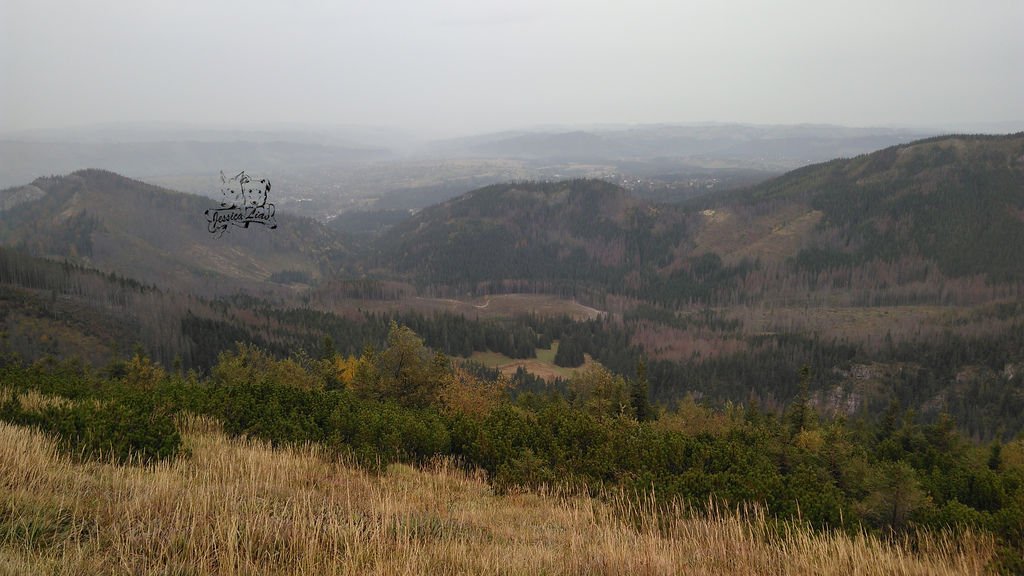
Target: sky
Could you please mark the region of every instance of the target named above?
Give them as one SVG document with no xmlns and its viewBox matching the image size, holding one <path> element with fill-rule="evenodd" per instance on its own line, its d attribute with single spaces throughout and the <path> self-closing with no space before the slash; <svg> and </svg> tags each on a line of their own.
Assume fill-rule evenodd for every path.
<svg viewBox="0 0 1024 576">
<path fill-rule="evenodd" d="M 852 126 L 958 126 L 1024 120 L 1024 3 L 1019 0 L 695 1 L 506 0 L 294 1 L 141 0 L 111 1 L 0 0 L 0 131 L 47 129 L 110 123 L 175 123 L 241 126 L 277 124 L 386 126 L 429 136 L 447 136 L 551 124 L 725 122 L 769 124 L 824 123 Z"/>
</svg>

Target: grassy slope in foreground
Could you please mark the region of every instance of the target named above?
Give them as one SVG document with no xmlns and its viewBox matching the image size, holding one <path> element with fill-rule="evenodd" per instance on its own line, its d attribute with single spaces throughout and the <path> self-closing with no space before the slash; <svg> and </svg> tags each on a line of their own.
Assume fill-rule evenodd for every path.
<svg viewBox="0 0 1024 576">
<path fill-rule="evenodd" d="M 74 462 L 59 454 L 52 439 L 27 429 L 0 422 L 0 574 L 188 573 L 193 574 L 717 574 L 980 574 L 993 551 L 989 540 L 969 536 L 956 539 L 920 533 L 914 552 L 908 543 L 885 544 L 875 538 L 812 532 L 776 524 L 756 512 L 742 516 L 727 512 L 701 516 L 672 508 L 658 519 L 651 502 L 629 505 L 620 499 L 601 500 L 530 493 L 496 496 L 482 478 L 464 473 L 445 460 L 423 470 L 397 464 L 378 476 L 331 460 L 316 447 L 274 450 L 259 442 L 228 440 L 213 424 L 199 419 L 185 423 L 185 437 L 192 454 L 149 467 Z"/>
</svg>

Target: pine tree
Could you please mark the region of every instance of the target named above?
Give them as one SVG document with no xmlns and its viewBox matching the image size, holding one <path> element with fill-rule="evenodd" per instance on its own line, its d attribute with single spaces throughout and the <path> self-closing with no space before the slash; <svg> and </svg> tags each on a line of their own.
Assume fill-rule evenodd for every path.
<svg viewBox="0 0 1024 576">
<path fill-rule="evenodd" d="M 789 418 L 791 435 L 795 435 L 805 430 L 810 423 L 809 390 L 809 384 L 811 376 L 811 372 L 809 366 L 805 364 L 801 367 L 799 372 L 800 380 L 800 390 L 796 399 L 793 404 Z"/>
<path fill-rule="evenodd" d="M 646 363 L 641 359 L 637 362 L 636 373 L 636 378 L 630 381 L 630 395 L 631 403 L 635 416 L 638 421 L 645 421 L 653 419 L 654 415 L 653 410 L 649 402 L 649 386 Z"/>
</svg>

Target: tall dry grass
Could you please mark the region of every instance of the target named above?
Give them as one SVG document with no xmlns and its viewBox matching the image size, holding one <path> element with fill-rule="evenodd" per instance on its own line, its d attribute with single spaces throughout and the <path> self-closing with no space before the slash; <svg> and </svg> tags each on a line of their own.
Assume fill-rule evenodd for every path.
<svg viewBox="0 0 1024 576">
<path fill-rule="evenodd" d="M 261 442 L 228 440 L 210 420 L 190 419 L 184 426 L 189 455 L 146 467 L 75 461 L 58 452 L 53 441 L 41 433 L 0 423 L 0 574 L 765 574 L 978 574 L 994 552 L 991 540 L 980 536 L 921 535 L 914 552 L 908 544 L 777 526 L 756 509 L 743 515 L 722 510 L 696 516 L 679 506 L 663 506 L 649 498 L 600 500 L 579 496 L 530 493 L 495 495 L 481 476 L 465 473 L 446 460 L 421 469 L 397 465 L 377 475 L 328 459 L 316 446 L 276 450 Z"/>
</svg>

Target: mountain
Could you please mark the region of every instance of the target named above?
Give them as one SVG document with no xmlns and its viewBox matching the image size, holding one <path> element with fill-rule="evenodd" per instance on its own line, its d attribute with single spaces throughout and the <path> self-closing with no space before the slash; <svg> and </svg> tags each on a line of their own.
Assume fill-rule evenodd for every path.
<svg viewBox="0 0 1024 576">
<path fill-rule="evenodd" d="M 0 134 L 0 187 L 24 182 L 41 174 L 61 174 L 98 165 L 137 178 L 192 174 L 214 174 L 228 167 L 260 166 L 264 172 L 384 158 L 390 154 L 387 150 L 328 142 L 310 141 L 311 136 L 284 134 L 280 138 L 293 138 L 297 141 L 267 140 L 276 134 L 231 133 L 211 135 L 187 132 L 151 135 L 166 140 L 135 140 L 131 134 L 114 133 L 109 136 L 122 139 L 117 141 L 93 140 L 84 141 L 73 139 L 60 141 L 24 139 L 15 139 Z"/>
<path fill-rule="evenodd" d="M 800 291 L 838 289 L 876 291 L 893 290 L 927 299 L 940 292 L 1024 280 L 1024 147 L 1024 134 L 1004 136 L 949 136 L 902 144 L 869 154 L 812 165 L 747 189 L 709 196 L 681 206 L 658 205 L 640 200 L 616 185 L 598 180 L 504 184 L 486 187 L 422 211 L 391 229 L 377 244 L 376 267 L 398 273 L 427 286 L 448 286 L 457 292 L 523 289 L 574 292 L 581 287 L 666 302 L 694 299 L 748 300 L 755 295 L 789 296 Z"/>
<path fill-rule="evenodd" d="M 632 155 L 628 147 L 618 144 L 615 140 L 604 135 L 583 131 L 574 131 L 554 134 L 526 134 L 482 143 L 472 148 L 476 152 L 491 156 L 510 157 L 543 158 L 567 161 L 584 161 L 588 159 L 605 159 Z"/>
<path fill-rule="evenodd" d="M 703 221 L 696 238 L 700 249 L 729 258 L 792 259 L 799 268 L 816 271 L 879 261 L 925 262 L 934 264 L 947 277 L 982 275 L 989 281 L 1024 281 L 1024 183 L 1024 133 L 1005 136 L 946 136 L 899 145 L 851 159 L 840 159 L 799 169 L 749 189 L 711 198 L 703 202 Z"/>
<path fill-rule="evenodd" d="M 331 268 L 345 249 L 333 233 L 315 221 L 276 213 L 277 229 L 256 225 L 244 229 L 232 228 L 219 237 L 209 231 L 205 211 L 217 207 L 216 201 L 160 188 L 102 170 L 89 169 L 62 176 L 37 179 L 29 186 L 0 191 L 0 206 L 12 206 L 0 212 L 0 244 L 16 246 L 34 254 L 72 260 L 93 267 L 164 286 L 207 292 L 231 291 L 281 278 L 311 280 Z"/>
<path fill-rule="evenodd" d="M 555 182 L 529 182 L 488 186 L 424 210 L 394 227 L 377 243 L 376 266 L 405 274 L 425 285 L 456 285 L 471 290 L 486 285 L 539 289 L 570 290 L 579 285 L 605 285 L 615 290 L 637 280 L 636 273 L 669 265 L 675 243 L 686 236 L 677 212 L 670 208 L 657 208 L 632 196 L 620 187 L 601 180 L 584 179 Z"/>
<path fill-rule="evenodd" d="M 680 205 L 660 205 L 636 197 L 623 188 L 603 180 L 582 179 L 554 182 L 518 182 L 488 186 L 424 209 L 407 219 L 394 219 L 358 238 L 358 245 L 340 241 L 340 233 L 315 222 L 279 214 L 277 229 L 239 229 L 218 238 L 209 233 L 203 212 L 212 207 L 209 199 L 174 192 L 99 170 L 84 170 L 67 176 L 37 179 L 30 185 L 0 192 L 0 244 L 20 247 L 33 254 L 62 258 L 159 285 L 201 293 L 225 293 L 247 288 L 296 291 L 282 283 L 310 284 L 319 278 L 358 269 L 371 278 L 411 282 L 426 293 L 448 296 L 497 292 L 542 292 L 581 299 L 601 308 L 604 295 L 619 295 L 668 307 L 697 303 L 726 306 L 761 302 L 847 305 L 976 304 L 1019 296 L 1024 275 L 1024 134 L 997 136 L 945 136 L 896 145 L 877 152 L 808 166 L 747 189 L 711 195 Z"/>
<path fill-rule="evenodd" d="M 727 166 L 753 168 L 788 169 L 841 156 L 861 154 L 924 136 L 921 132 L 883 128 L 853 128 L 824 125 L 788 125 L 770 126 L 731 124 L 695 124 L 691 125 L 651 125 L 565 129 L 481 135 L 436 143 L 435 148 L 443 151 L 490 157 L 516 158 L 554 162 L 620 162 L 628 160 L 654 161 L 674 158 L 677 164 L 712 168 Z"/>
<path fill-rule="evenodd" d="M 758 404 L 780 411 L 801 393 L 800 367 L 811 368 L 806 398 L 824 412 L 869 418 L 896 402 L 930 419 L 947 412 L 979 439 L 1024 430 L 1019 389 L 1024 333 L 1024 261 L 1024 135 L 943 137 L 903 144 L 865 155 L 808 166 L 762 184 L 677 205 L 658 205 L 600 179 L 510 183 L 483 187 L 401 219 L 365 218 L 366 232 L 343 245 L 328 227 L 279 214 L 277 229 L 234 230 L 218 239 L 208 232 L 203 214 L 212 202 L 94 169 L 35 181 L 29 186 L 0 192 L 0 252 L 0 330 L 0 350 L 31 357 L 76 355 L 103 363 L 138 341 L 163 362 L 207 368 L 237 341 L 254 343 L 279 355 L 336 347 L 348 354 L 381 342 L 389 320 L 379 312 L 408 308 L 427 310 L 423 301 L 507 292 L 552 293 L 607 312 L 588 322 L 545 322 L 530 316 L 533 306 L 509 306 L 493 329 L 458 324 L 493 302 L 485 296 L 465 306 L 465 317 L 404 316 L 442 350 L 464 356 L 485 351 L 526 356 L 557 340 L 565 363 L 585 356 L 617 373 L 629 376 L 645 360 L 651 398 L 667 404 L 688 398 Z M 510 345 L 499 351 L 494 334 L 507 335 Z M 82 265 L 39 260 L 41 254 Z M 158 289 L 110 274 L 156 283 Z"/>
</svg>

